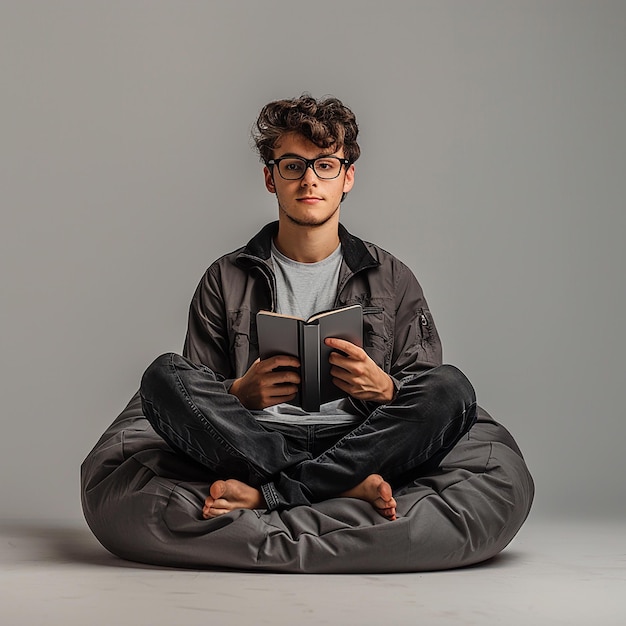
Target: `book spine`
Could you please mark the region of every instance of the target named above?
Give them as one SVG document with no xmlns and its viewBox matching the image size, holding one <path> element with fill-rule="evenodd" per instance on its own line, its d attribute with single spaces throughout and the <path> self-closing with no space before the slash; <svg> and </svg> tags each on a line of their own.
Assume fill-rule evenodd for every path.
<svg viewBox="0 0 626 626">
<path fill-rule="evenodd" d="M 315 324 L 300 324 L 300 351 L 301 373 L 301 390 L 302 406 L 303 410 L 311 412 L 320 410 L 320 372 L 319 325 Z"/>
</svg>

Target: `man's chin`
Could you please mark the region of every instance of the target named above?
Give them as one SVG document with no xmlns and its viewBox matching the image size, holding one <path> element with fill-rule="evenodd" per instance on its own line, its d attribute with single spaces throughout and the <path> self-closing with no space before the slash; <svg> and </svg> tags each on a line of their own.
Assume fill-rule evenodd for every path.
<svg viewBox="0 0 626 626">
<path fill-rule="evenodd" d="M 292 224 L 303 227 L 311 227 L 311 228 L 323 226 L 325 224 L 329 221 L 330 217 L 323 219 L 316 219 L 312 218 L 306 220 L 295 218 L 292 216 L 287 215 L 287 217 Z"/>
<path fill-rule="evenodd" d="M 332 213 L 322 216 L 311 215 L 304 217 L 295 216 L 281 208 L 281 212 L 292 224 L 303 227 L 308 227 L 313 228 L 322 226 L 329 222 L 337 213 L 339 209 L 339 205 Z"/>
</svg>

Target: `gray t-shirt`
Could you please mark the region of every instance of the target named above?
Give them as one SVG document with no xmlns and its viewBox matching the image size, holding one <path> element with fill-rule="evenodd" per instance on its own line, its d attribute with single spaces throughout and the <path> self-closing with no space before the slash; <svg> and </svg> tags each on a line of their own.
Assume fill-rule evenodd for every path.
<svg viewBox="0 0 626 626">
<path fill-rule="evenodd" d="M 277 298 L 277 312 L 306 319 L 319 312 L 332 309 L 335 303 L 342 257 L 341 244 L 330 255 L 317 263 L 299 263 L 285 256 L 272 244 L 272 262 L 276 278 Z M 301 408 L 287 404 L 279 404 L 261 411 L 252 411 L 258 421 L 306 424 L 337 424 L 352 423 L 359 420 L 359 416 L 341 409 L 342 399 L 321 405 L 319 412 L 305 412 Z"/>
<path fill-rule="evenodd" d="M 276 278 L 277 300 L 277 312 L 282 314 L 295 316 L 306 320 L 314 314 L 333 308 L 336 299 L 340 268 L 342 261 L 342 252 L 340 244 L 328 257 L 318 262 L 312 263 L 300 263 L 285 256 L 272 244 L 272 262 Z"/>
</svg>

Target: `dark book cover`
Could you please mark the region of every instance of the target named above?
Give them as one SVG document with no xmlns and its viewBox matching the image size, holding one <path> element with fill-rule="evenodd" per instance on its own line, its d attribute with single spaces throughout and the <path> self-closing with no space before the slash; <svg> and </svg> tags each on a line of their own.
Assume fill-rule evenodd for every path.
<svg viewBox="0 0 626 626">
<path fill-rule="evenodd" d="M 312 412 L 320 410 L 320 405 L 345 396 L 345 393 L 333 384 L 330 372 L 329 356 L 332 351 L 324 342 L 328 337 L 344 339 L 362 348 L 363 332 L 362 308 L 359 304 L 317 313 L 307 320 L 266 311 L 257 312 L 257 327 L 260 356 L 263 359 L 278 355 L 296 356 L 301 362 L 301 382 L 299 394 L 291 403 L 300 406 L 306 411 Z"/>
</svg>

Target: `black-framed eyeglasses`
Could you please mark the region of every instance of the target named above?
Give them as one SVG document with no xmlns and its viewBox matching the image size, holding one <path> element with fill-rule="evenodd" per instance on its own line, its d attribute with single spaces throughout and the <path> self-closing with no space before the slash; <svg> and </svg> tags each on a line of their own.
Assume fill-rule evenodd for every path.
<svg viewBox="0 0 626 626">
<path fill-rule="evenodd" d="M 273 159 L 266 162 L 267 166 L 271 167 L 276 166 L 281 177 L 287 180 L 298 180 L 304 177 L 308 167 L 312 167 L 311 168 L 318 178 L 325 180 L 334 179 L 338 177 L 343 166 L 347 167 L 350 163 L 348 159 L 333 156 L 319 157 L 315 159 L 306 159 L 302 157 L 292 156 L 285 156 L 277 159 Z"/>
</svg>

